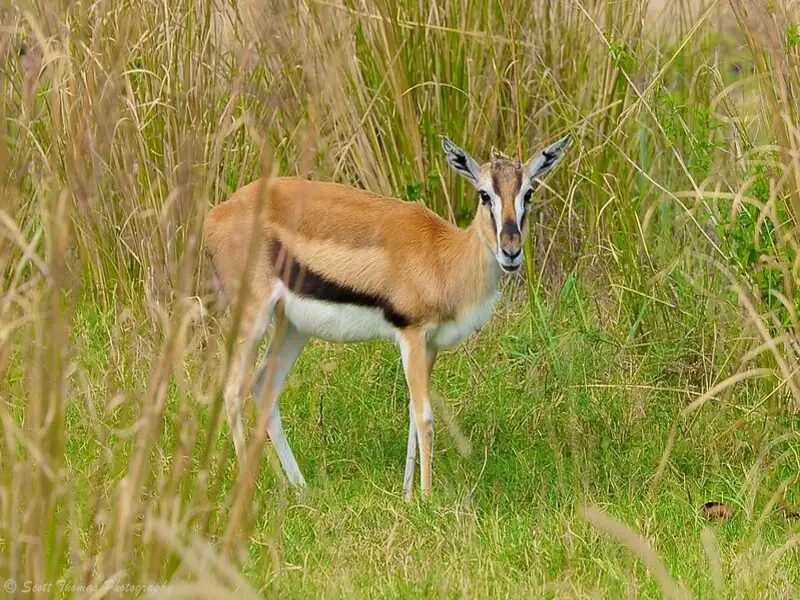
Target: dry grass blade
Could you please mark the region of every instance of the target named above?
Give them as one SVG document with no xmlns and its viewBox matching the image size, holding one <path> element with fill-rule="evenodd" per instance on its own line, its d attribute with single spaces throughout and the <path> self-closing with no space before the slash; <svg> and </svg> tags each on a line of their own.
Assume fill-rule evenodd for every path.
<svg viewBox="0 0 800 600">
<path fill-rule="evenodd" d="M 721 392 L 732 387 L 742 381 L 755 377 L 761 377 L 774 376 L 776 372 L 772 369 L 762 368 L 756 368 L 741 372 L 736 374 L 722 381 L 711 388 L 687 406 L 681 412 L 682 416 L 687 417 L 704 404 L 715 397 Z"/>
<path fill-rule="evenodd" d="M 450 413 L 447 407 L 445 399 L 435 390 L 431 390 L 430 396 L 433 403 L 444 420 L 449 432 L 455 443 L 458 451 L 461 456 L 469 456 L 472 451 L 472 446 L 468 437 L 463 434 L 455 419 Z"/>
<path fill-rule="evenodd" d="M 177 577 L 155 592 L 148 594 L 148 597 L 184 597 L 247 598 L 254 599 L 259 597 L 237 570 L 236 566 L 218 554 L 207 541 L 196 536 L 189 536 L 187 541 L 178 529 L 172 524 L 160 519 L 153 519 L 148 525 L 148 533 L 155 536 L 181 557 L 184 571 L 183 577 L 196 579 L 192 582 L 183 582 Z"/>
<path fill-rule="evenodd" d="M 679 424 L 677 419 L 673 424 L 670 430 L 665 448 L 656 470 L 650 483 L 650 494 L 651 498 L 656 493 L 659 484 L 667 467 L 668 463 L 676 438 Z"/>
<path fill-rule="evenodd" d="M 47 0 L 0 7 L 0 409 L 0 582 L 86 586 L 85 597 L 308 597 L 503 596 L 605 597 L 685 594 L 672 572 L 697 596 L 794 597 L 797 580 L 797 412 L 800 407 L 800 234 L 800 134 L 794 90 L 800 89 L 800 6 L 763 0 L 585 0 L 532 2 L 275 0 L 271 3 L 198 1 L 61 3 Z M 440 151 L 442 133 L 478 154 L 522 157 L 571 130 L 578 143 L 567 164 L 535 190 L 523 274 L 505 280 L 496 317 L 465 345 L 438 357 L 435 419 L 454 442 L 436 455 L 432 503 L 402 503 L 397 494 L 408 415 L 383 402 L 401 362 L 391 344 L 343 348 L 309 342 L 280 397 L 287 431 L 310 486 L 300 501 L 288 492 L 274 452 L 265 465 L 266 423 L 276 399 L 266 393 L 255 414 L 245 410 L 247 453 L 236 455 L 225 417 L 226 389 L 241 373 L 231 350 L 252 316 L 242 313 L 250 276 L 224 315 L 211 307 L 201 229 L 208 210 L 260 176 L 288 175 L 334 181 L 424 204 L 449 221 L 465 226 L 482 207 L 472 186 L 450 170 Z M 239 240 L 249 270 L 260 252 L 258 218 Z M 257 322 L 245 359 L 256 365 L 269 310 Z M 567 508 L 591 502 L 609 508 L 582 512 L 590 527 Z M 470 432 L 486 432 L 482 453 L 471 452 Z M 60 595 L 54 591 L 16 591 L 17 597 Z M 697 503 L 725 499 L 703 515 Z M 622 523 L 642 523 L 641 535 Z"/>
<path fill-rule="evenodd" d="M 690 598 L 689 594 L 679 586 L 671 577 L 666 567 L 650 544 L 642 537 L 620 522 L 606 515 L 593 507 L 588 507 L 581 510 L 582 517 L 598 528 L 614 536 L 642 560 L 658 582 L 662 592 L 666 598 L 681 599 Z"/>
<path fill-rule="evenodd" d="M 715 593 L 718 598 L 722 598 L 723 586 L 722 560 L 716 538 L 713 531 L 705 527 L 701 534 L 704 550 L 709 561 L 711 572 L 711 577 Z"/>
</svg>

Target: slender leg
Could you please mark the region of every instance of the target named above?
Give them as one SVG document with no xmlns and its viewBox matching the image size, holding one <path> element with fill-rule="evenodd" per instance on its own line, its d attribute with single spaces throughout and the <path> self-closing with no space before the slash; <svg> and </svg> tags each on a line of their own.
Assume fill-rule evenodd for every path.
<svg viewBox="0 0 800 600">
<path fill-rule="evenodd" d="M 259 368 L 253 389 L 253 395 L 257 402 L 261 404 L 267 377 L 268 369 L 273 369 L 271 383 L 267 400 L 272 402 L 272 411 L 267 427 L 267 431 L 279 458 L 282 467 L 291 485 L 295 487 L 305 487 L 305 481 L 286 438 L 282 425 L 278 404 L 279 396 L 290 371 L 308 340 L 308 336 L 297 331 L 297 329 L 283 317 L 283 312 L 279 308 L 276 312 L 276 334 L 271 343 Z"/>
<path fill-rule="evenodd" d="M 239 365 L 242 361 L 244 352 L 241 344 L 237 341 L 236 345 L 233 350 L 233 362 L 231 368 L 230 378 L 225 386 L 224 393 L 225 406 L 229 427 L 234 445 L 235 451 L 241 467 L 244 460 L 246 451 L 241 412 L 241 389 L 240 370 Z"/>
<path fill-rule="evenodd" d="M 416 458 L 417 440 L 415 419 L 412 401 L 409 401 L 409 428 L 407 450 L 406 463 L 403 486 L 404 496 L 406 501 L 410 501 L 412 496 L 414 474 Z"/>
<path fill-rule="evenodd" d="M 409 428 L 406 463 L 403 487 L 404 494 L 406 501 L 410 501 L 412 496 L 415 465 L 416 461 L 417 437 L 416 421 L 412 402 L 410 399 L 409 404 Z M 433 367 L 437 354 L 437 350 L 428 346 L 426 355 L 428 375 L 428 381 L 430 381 Z"/>
<path fill-rule="evenodd" d="M 277 295 L 274 291 L 258 308 L 253 302 L 244 307 L 237 337 L 232 354 L 232 362 L 228 381 L 225 386 L 224 395 L 226 412 L 237 457 L 241 466 L 246 458 L 246 450 L 241 411 L 242 407 L 242 391 L 255 350 L 265 334 L 277 300 Z"/>
<path fill-rule="evenodd" d="M 417 330 L 406 330 L 401 334 L 400 345 L 405 373 L 410 392 L 413 417 L 420 454 L 420 480 L 422 494 L 426 497 L 430 497 L 433 444 L 433 414 L 430 402 L 429 391 L 430 373 L 429 369 L 425 336 L 424 332 Z"/>
</svg>

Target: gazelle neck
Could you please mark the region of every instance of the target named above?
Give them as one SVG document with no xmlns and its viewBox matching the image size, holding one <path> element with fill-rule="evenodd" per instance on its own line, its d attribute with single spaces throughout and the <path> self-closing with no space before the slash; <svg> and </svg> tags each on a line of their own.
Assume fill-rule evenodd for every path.
<svg viewBox="0 0 800 600">
<path fill-rule="evenodd" d="M 431 343 L 438 348 L 453 347 L 481 328 L 490 317 L 499 294 L 498 287 L 501 271 L 492 251 L 485 242 L 478 228 L 474 225 L 459 230 L 449 250 L 450 254 L 447 260 L 448 270 L 443 299 L 443 320 L 429 332 Z"/>
<path fill-rule="evenodd" d="M 494 254 L 481 232 L 477 221 L 473 221 L 463 232 L 467 237 L 467 243 L 461 256 L 461 270 L 465 279 L 463 285 L 474 291 L 471 300 L 475 303 L 480 303 L 496 292 L 503 272 L 498 264 Z"/>
</svg>

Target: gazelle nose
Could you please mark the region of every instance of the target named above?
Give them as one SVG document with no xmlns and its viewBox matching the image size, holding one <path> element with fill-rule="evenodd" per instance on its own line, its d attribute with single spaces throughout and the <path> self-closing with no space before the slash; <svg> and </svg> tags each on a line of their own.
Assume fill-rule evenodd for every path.
<svg viewBox="0 0 800 600">
<path fill-rule="evenodd" d="M 511 260 L 513 260 L 520 256 L 522 250 L 521 248 L 515 252 L 509 252 L 505 249 L 501 247 L 502 253 L 503 255 Z"/>
</svg>

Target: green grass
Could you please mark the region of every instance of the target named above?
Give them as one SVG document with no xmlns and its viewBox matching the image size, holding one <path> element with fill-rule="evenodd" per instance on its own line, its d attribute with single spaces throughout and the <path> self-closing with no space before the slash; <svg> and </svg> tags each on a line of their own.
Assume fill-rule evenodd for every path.
<svg viewBox="0 0 800 600">
<path fill-rule="evenodd" d="M 699 2 L 669 3 L 670 15 L 656 21 L 646 0 L 467 4 L 455 0 L 350 2 L 252 3 L 175 2 L 33 3 L 2 9 L 0 101 L 0 541 L 0 580 L 22 584 L 53 586 L 39 597 L 83 597 L 106 586 L 105 597 L 129 597 L 120 585 L 170 584 L 162 596 L 223 597 L 665 597 L 675 585 L 697 598 L 790 598 L 800 593 L 799 524 L 773 509 L 800 504 L 800 356 L 798 352 L 800 171 L 795 93 L 800 81 L 797 8 L 735 0 L 725 11 L 705 13 Z M 227 326 L 209 307 L 199 228 L 208 209 L 262 173 L 307 174 L 425 203 L 455 223 L 466 224 L 478 205 L 473 191 L 445 166 L 438 136 L 444 134 L 482 160 L 497 149 L 526 156 L 570 130 L 575 146 L 537 195 L 524 273 L 510 279 L 495 317 L 478 335 L 438 359 L 432 381 L 460 435 L 436 406 L 433 498 L 406 503 L 401 492 L 408 426 L 407 392 L 396 348 L 381 342 L 342 346 L 313 341 L 296 364 L 280 403 L 285 427 L 310 488 L 302 500 L 286 487 L 270 448 L 253 473 L 237 466 L 221 403 Z M 700 514 L 707 501 L 723 502 L 735 510 L 732 520 L 711 523 Z M 255 407 L 247 403 L 248 434 L 255 423 Z"/>
<path fill-rule="evenodd" d="M 288 436 L 310 485 L 305 501 L 278 493 L 276 474 L 264 460 L 253 500 L 255 520 L 247 542 L 241 573 L 252 587 L 290 597 L 327 596 L 523 596 L 572 597 L 585 595 L 659 597 L 659 586 L 628 548 L 586 522 L 581 510 L 594 505 L 646 536 L 672 574 L 697 597 L 713 597 L 714 589 L 701 536 L 706 527 L 713 531 L 722 558 L 726 597 L 753 597 L 794 591 L 800 569 L 793 549 L 771 564 L 766 558 L 796 535 L 796 526 L 775 514 L 756 524 L 772 490 L 800 469 L 797 454 L 780 445 L 769 453 L 752 500 L 748 495 L 748 473 L 766 442 L 791 427 L 791 422 L 758 406 L 759 388 L 747 388 L 685 420 L 678 413 L 698 392 L 723 374 L 727 324 L 697 304 L 689 324 L 679 323 L 654 344 L 627 343 L 624 328 L 602 324 L 585 298 L 604 296 L 602 291 L 575 290 L 571 306 L 556 298 L 548 303 L 547 340 L 530 324 L 518 285 L 513 285 L 492 324 L 461 349 L 443 355 L 435 370 L 434 385 L 473 447 L 470 456 L 461 456 L 440 415 L 437 421 L 433 501 L 404 503 L 401 490 L 407 429 L 407 393 L 396 349 L 380 342 L 339 347 L 322 342 L 310 343 L 290 377 L 281 405 Z M 99 449 L 82 396 L 76 393 L 67 411 L 65 458 L 81 521 L 87 529 L 91 521 L 90 498 L 99 489 L 110 495 L 125 470 L 113 468 L 98 478 Z M 83 351 L 75 360 L 87 381 L 103 381 L 115 365 L 111 323 L 88 302 L 75 315 L 74 344 Z M 165 478 L 181 427 L 173 386 L 153 461 L 156 478 Z M 722 500 L 738 512 L 731 522 L 710 525 L 699 515 L 702 503 Z M 132 439 L 112 435 L 106 444 L 115 465 L 125 466 L 131 458 Z M 237 474 L 231 451 L 221 469 L 220 520 Z M 653 481 L 674 423 L 679 425 L 667 469 L 657 484 Z M 101 427 L 126 429 L 125 406 L 101 421 Z M 704 333 L 691 326 L 694 319 L 717 326 L 719 337 L 703 340 Z M 220 453 L 231 445 L 225 429 L 216 446 Z M 208 410 L 200 407 L 198 427 L 207 424 Z M 132 328 L 129 335 L 146 337 L 146 332 Z M 21 396 L 17 377 L 11 387 Z M 136 389 L 134 373 L 127 385 Z"/>
</svg>

